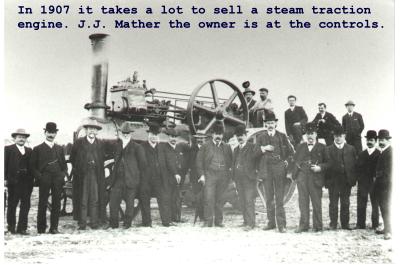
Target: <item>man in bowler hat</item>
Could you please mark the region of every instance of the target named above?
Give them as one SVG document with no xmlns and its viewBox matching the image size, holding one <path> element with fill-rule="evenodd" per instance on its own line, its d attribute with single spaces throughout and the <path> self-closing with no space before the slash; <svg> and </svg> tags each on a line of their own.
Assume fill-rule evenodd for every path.
<svg viewBox="0 0 400 265">
<path fill-rule="evenodd" d="M 286 232 L 286 219 L 284 205 L 284 189 L 286 181 L 287 171 L 290 163 L 291 163 L 294 152 L 293 146 L 289 142 L 288 137 L 283 133 L 276 130 L 278 118 L 276 119 L 275 114 L 265 110 L 263 117 L 264 126 L 268 131 L 262 131 L 257 137 L 257 145 L 263 154 L 260 159 L 258 169 L 259 178 L 262 180 L 266 196 L 268 224 L 263 230 L 268 230 L 275 229 L 277 225 L 279 232 L 284 233 Z"/>
<path fill-rule="evenodd" d="M 311 199 L 312 209 L 313 230 L 316 232 L 322 231 L 323 227 L 322 216 L 322 190 L 325 180 L 324 175 L 328 167 L 328 156 L 325 144 L 318 143 L 317 138 L 317 129 L 313 123 L 307 123 L 305 127 L 306 133 L 306 142 L 302 143 L 297 146 L 295 155 L 294 156 L 294 169 L 292 173 L 297 182 L 298 193 L 299 197 L 300 219 L 299 226 L 296 231 L 297 233 L 309 231 L 310 205 L 310 201 Z"/>
<path fill-rule="evenodd" d="M 355 104 L 353 101 L 349 100 L 345 105 L 347 109 L 347 113 L 342 117 L 342 125 L 346 134 L 346 142 L 351 145 L 353 145 L 356 149 L 357 153 L 360 153 L 362 151 L 361 134 L 364 129 L 364 125 L 363 118 L 361 114 L 354 111 Z"/>
<path fill-rule="evenodd" d="M 358 177 L 357 196 L 357 229 L 366 229 L 366 212 L 368 197 L 369 196 L 372 208 L 371 218 L 372 224 L 372 228 L 374 229 L 378 228 L 379 224 L 379 207 L 377 197 L 377 190 L 375 186 L 374 180 L 376 172 L 376 167 L 378 159 L 380 152 L 376 147 L 377 139 L 377 133 L 373 130 L 369 130 L 365 136 L 366 140 L 367 148 L 359 154 L 357 161 L 357 173 Z"/>
<path fill-rule="evenodd" d="M 329 156 L 329 167 L 326 176 L 326 186 L 329 192 L 329 206 L 330 228 L 334 230 L 337 229 L 338 219 L 338 204 L 340 199 L 340 218 L 341 228 L 349 230 L 349 217 L 351 188 L 355 185 L 357 180 L 356 167 L 357 153 L 354 147 L 345 142 L 345 133 L 342 127 L 338 126 L 333 130 L 334 138 L 334 143 L 326 148 Z"/>
<path fill-rule="evenodd" d="M 200 149 L 197 156 L 197 167 L 200 175 L 199 182 L 204 185 L 204 227 L 211 227 L 214 225 L 217 227 L 223 227 L 223 194 L 228 186 L 231 177 L 232 155 L 232 151 L 230 146 L 223 142 L 224 129 L 222 124 L 216 123 L 212 129 L 212 140 L 204 144 Z"/>
<path fill-rule="evenodd" d="M 27 138 L 31 135 L 23 129 L 18 129 L 13 133 L 11 135 L 15 143 L 4 148 L 4 179 L 8 192 L 8 200 L 7 217 L 8 231 L 13 234 L 18 233 L 18 234 L 27 235 L 28 215 L 30 208 L 30 200 L 33 187 L 33 177 L 29 165 L 29 161 L 33 150 L 25 145 Z M 19 212 L 19 218 L 17 228 L 16 225 L 16 210 L 19 202 L 20 203 Z"/>
<path fill-rule="evenodd" d="M 392 165 L 393 161 L 392 155 L 391 138 L 389 131 L 385 129 L 383 129 L 378 132 L 378 140 L 381 154 L 378 158 L 376 169 L 375 183 L 375 187 L 377 191 L 377 195 L 379 207 L 381 212 L 384 224 L 384 229 L 375 231 L 379 234 L 384 234 L 384 239 L 391 239 L 391 211 L 390 209 L 391 205 L 392 183 Z"/>
<path fill-rule="evenodd" d="M 46 224 L 46 214 L 48 199 L 51 191 L 52 203 L 50 219 L 50 228 L 49 232 L 52 234 L 59 234 L 58 226 L 61 203 L 61 194 L 65 180 L 68 176 L 68 169 L 66 164 L 64 151 L 62 147 L 54 142 L 56 136 L 58 131 L 56 123 L 49 121 L 44 129 L 45 141 L 33 149 L 30 164 L 35 178 L 39 185 L 39 200 L 37 220 L 37 229 L 38 233 L 45 233 L 47 225 Z"/>
<path fill-rule="evenodd" d="M 119 211 L 122 198 L 125 202 L 126 207 L 123 226 L 126 229 L 130 228 L 133 220 L 134 202 L 135 198 L 138 193 L 141 176 L 146 167 L 146 161 L 144 151 L 142 146 L 134 142 L 131 136 L 133 130 L 128 122 L 124 122 L 118 132 L 119 138 L 116 144 L 114 155 L 115 164 L 110 176 L 109 186 L 106 188 L 110 189 L 110 228 L 118 228 L 119 224 Z"/>
</svg>

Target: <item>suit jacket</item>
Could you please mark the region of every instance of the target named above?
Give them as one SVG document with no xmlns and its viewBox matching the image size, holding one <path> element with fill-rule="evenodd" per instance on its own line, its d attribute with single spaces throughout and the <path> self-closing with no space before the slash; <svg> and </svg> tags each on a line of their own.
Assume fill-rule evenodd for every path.
<svg viewBox="0 0 400 265">
<path fill-rule="evenodd" d="M 175 149 L 168 143 L 160 143 L 160 167 L 164 185 L 178 185 L 174 176 L 178 174 L 181 175 L 185 169 L 184 160 L 185 153 L 183 145 L 179 144 L 176 145 Z M 184 176 L 181 176 L 182 181 Z"/>
<path fill-rule="evenodd" d="M 142 179 L 143 184 L 145 184 L 153 178 L 157 179 L 162 180 L 160 162 L 160 158 L 162 158 L 160 144 L 157 144 L 154 149 L 147 141 L 143 143 L 142 144 L 142 145 L 144 152 L 147 165 L 143 172 Z"/>
<path fill-rule="evenodd" d="M 21 179 L 22 175 L 18 173 L 20 162 L 22 155 L 19 150 L 15 143 L 14 145 L 5 146 L 4 151 L 4 180 L 6 180 L 9 186 L 10 185 L 16 184 L 20 183 L 25 182 L 33 185 L 33 176 L 30 167 L 29 163 L 31 158 L 32 149 L 24 146 L 27 163 L 27 171 L 25 175 L 23 175 L 24 179 Z"/>
<path fill-rule="evenodd" d="M 321 114 L 319 113 L 317 114 L 312 122 L 316 125 L 318 129 L 317 132 L 319 138 L 327 138 L 331 137 L 333 133 L 332 132 L 335 127 L 340 126 L 340 124 L 333 114 L 326 112 L 324 116 L 325 123 L 319 122 L 322 118 Z"/>
<path fill-rule="evenodd" d="M 303 127 L 307 122 L 308 120 L 308 118 L 302 106 L 295 106 L 293 112 L 290 108 L 285 111 L 285 126 L 287 135 L 293 135 L 293 124 L 297 122 L 300 122 Z"/>
<path fill-rule="evenodd" d="M 342 166 L 342 158 L 338 149 L 335 144 L 333 144 L 327 147 L 328 156 L 329 162 L 329 169 L 326 176 L 326 186 L 330 186 L 339 181 L 340 177 L 343 173 L 342 174 L 343 168 L 345 172 L 345 179 L 347 184 L 353 186 L 355 185 L 357 180 L 356 165 L 357 157 L 357 153 L 354 147 L 346 143 L 345 143 L 343 147 L 343 154 L 344 168 Z"/>
<path fill-rule="evenodd" d="M 206 173 L 209 169 L 214 154 L 213 149 L 214 143 L 212 140 L 202 145 L 198 152 L 196 160 L 197 168 L 200 176 L 202 175 L 206 175 Z M 225 170 L 228 174 L 229 175 L 231 171 L 232 163 L 232 151 L 230 145 L 223 142 L 221 142 L 222 148 L 223 148 L 225 163 Z"/>
<path fill-rule="evenodd" d="M 51 149 L 44 141 L 43 143 L 33 148 L 30 162 L 30 166 L 35 179 L 40 181 L 44 170 L 48 163 L 52 161 L 51 153 Z M 67 176 L 68 172 L 67 164 L 66 164 L 64 151 L 62 147 L 55 143 L 53 147 L 55 151 L 58 163 L 63 175 Z"/>
<path fill-rule="evenodd" d="M 329 166 L 329 161 L 328 156 L 327 149 L 325 145 L 317 142 L 314 146 L 310 153 L 307 143 L 302 143 L 297 146 L 296 152 L 294 156 L 294 161 L 295 165 L 293 171 L 293 175 L 296 179 L 301 170 L 309 176 L 311 175 L 315 184 L 320 187 L 323 187 L 325 183 L 325 173 Z M 321 172 L 314 173 L 309 169 L 310 165 L 306 162 L 310 162 L 313 164 L 318 164 L 321 168 Z M 310 159 L 310 161 L 307 160 Z"/>
<path fill-rule="evenodd" d="M 376 184 L 380 186 L 384 189 L 388 189 L 391 188 L 392 180 L 392 147 L 390 146 L 379 155 L 376 167 Z"/>
<path fill-rule="evenodd" d="M 250 109 L 255 105 L 257 101 L 253 99 L 251 99 L 251 101 L 247 104 L 249 116 L 249 122 L 253 124 L 254 124 L 255 120 L 255 117 L 254 112 L 250 112 Z M 243 113 L 243 106 L 241 105 L 238 110 L 238 113 L 239 115 Z"/>
<path fill-rule="evenodd" d="M 242 160 L 243 167 L 244 168 L 239 171 L 244 172 L 244 173 L 248 178 L 252 180 L 256 180 L 257 178 L 257 171 L 256 173 L 257 167 L 258 159 L 262 154 L 261 149 L 257 146 L 251 142 L 247 142 L 242 151 L 243 153 L 243 162 Z M 233 164 L 232 162 L 233 170 L 233 177 L 235 181 L 237 181 L 240 175 L 238 174 L 238 170 L 235 166 L 237 161 L 239 158 L 239 146 L 238 146 L 234 149 L 233 154 Z"/>
<path fill-rule="evenodd" d="M 376 169 L 378 158 L 380 154 L 380 150 L 376 149 L 375 150 L 371 155 L 369 155 L 367 150 L 362 151 L 359 155 L 358 159 L 357 160 L 357 164 L 358 186 L 369 187 L 373 184 L 374 178 L 376 174 Z"/>
<path fill-rule="evenodd" d="M 356 137 L 361 138 L 361 134 L 364 129 L 364 124 L 363 120 L 362 115 L 356 112 L 353 112 L 352 117 L 347 113 L 342 118 L 342 125 L 346 133 L 346 137 Z"/>
<path fill-rule="evenodd" d="M 118 140 L 116 144 L 116 149 L 114 153 L 114 157 L 115 165 L 113 170 L 110 176 L 110 183 L 111 187 L 115 184 L 117 177 L 118 170 L 116 170 L 120 165 L 120 163 L 125 163 L 123 164 L 124 172 L 124 176 L 125 183 L 128 188 L 134 188 L 138 186 L 140 182 L 143 173 L 147 166 L 146 158 L 143 147 L 135 142 L 131 139 L 125 148 L 123 148 L 122 141 Z"/>
</svg>

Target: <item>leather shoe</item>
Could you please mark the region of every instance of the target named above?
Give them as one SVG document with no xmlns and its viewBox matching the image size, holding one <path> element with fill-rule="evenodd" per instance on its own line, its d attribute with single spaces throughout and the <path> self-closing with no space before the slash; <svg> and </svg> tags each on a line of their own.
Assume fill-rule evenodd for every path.
<svg viewBox="0 0 400 265">
<path fill-rule="evenodd" d="M 272 225 L 268 225 L 262 229 L 265 231 L 272 230 L 276 228 L 277 227 Z"/>
<path fill-rule="evenodd" d="M 220 223 L 219 224 L 215 224 L 216 227 L 220 227 L 221 228 L 225 227 L 224 224 Z"/>
<path fill-rule="evenodd" d="M 302 228 L 297 228 L 295 231 L 295 233 L 299 233 L 308 232 L 308 229 Z"/>
<path fill-rule="evenodd" d="M 20 231 L 16 232 L 21 235 L 29 235 L 29 233 L 25 230 Z"/>
<path fill-rule="evenodd" d="M 280 227 L 282 228 L 279 228 L 279 232 L 282 233 L 286 233 L 287 231 L 288 230 L 284 227 Z"/>
<path fill-rule="evenodd" d="M 385 233 L 384 238 L 384 240 L 390 240 L 392 237 L 391 233 Z"/>
<path fill-rule="evenodd" d="M 38 234 L 44 234 L 45 232 L 45 230 L 38 230 Z"/>
<path fill-rule="evenodd" d="M 56 229 L 52 229 L 48 231 L 50 232 L 48 233 L 53 234 L 60 234 L 60 232 Z"/>
<path fill-rule="evenodd" d="M 375 233 L 378 234 L 384 234 L 384 230 L 375 230 Z"/>
<path fill-rule="evenodd" d="M 86 226 L 80 226 L 79 225 L 78 230 L 86 230 Z"/>
</svg>

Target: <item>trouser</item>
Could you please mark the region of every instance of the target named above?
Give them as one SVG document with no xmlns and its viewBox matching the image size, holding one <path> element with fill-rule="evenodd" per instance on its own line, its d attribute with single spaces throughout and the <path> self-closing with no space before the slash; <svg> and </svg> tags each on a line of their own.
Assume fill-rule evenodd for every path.
<svg viewBox="0 0 400 265">
<path fill-rule="evenodd" d="M 366 226 L 366 212 L 368 200 L 368 196 L 369 196 L 372 208 L 371 216 L 372 228 L 374 229 L 379 226 L 379 205 L 376 190 L 372 185 L 364 185 L 359 183 L 357 190 L 357 227 L 364 229 Z"/>
<path fill-rule="evenodd" d="M 60 171 L 61 172 L 44 172 L 39 182 L 39 201 L 37 219 L 37 230 L 41 233 L 45 232 L 47 226 L 46 219 L 46 215 L 48 200 L 51 191 L 51 203 L 50 226 L 50 230 L 57 230 L 58 226 L 61 204 L 61 197 L 64 181 L 64 173 Z"/>
<path fill-rule="evenodd" d="M 9 184 L 7 188 L 8 188 L 8 200 L 7 217 L 8 231 L 15 231 L 16 221 L 16 211 L 18 203 L 20 203 L 19 216 L 17 228 L 17 232 L 27 231 L 28 218 L 28 214 L 31 206 L 30 201 L 33 185 L 29 183 L 22 182 L 17 184 Z"/>
<path fill-rule="evenodd" d="M 89 214 L 90 220 L 90 226 L 94 227 L 98 226 L 99 213 L 98 211 L 99 207 L 98 188 L 97 178 L 95 169 L 89 169 L 83 177 L 81 190 L 80 213 L 79 226 L 84 228 L 87 224 L 87 218 Z"/>
<path fill-rule="evenodd" d="M 161 221 L 163 225 L 168 225 L 171 221 L 169 205 L 169 195 L 170 191 L 169 191 L 167 186 L 163 185 L 162 180 L 157 178 L 153 178 L 149 179 L 143 179 L 140 188 L 140 204 L 142 219 L 142 226 L 152 226 L 150 202 L 152 195 L 156 195 Z"/>
<path fill-rule="evenodd" d="M 129 188 L 124 185 L 115 185 L 115 187 L 112 187 L 110 193 L 110 226 L 113 228 L 117 228 L 119 225 L 119 210 L 122 200 L 124 200 L 126 205 L 124 224 L 125 227 L 130 227 L 132 223 L 134 210 L 134 201 L 137 193 L 138 187 Z"/>
<path fill-rule="evenodd" d="M 313 228 L 316 230 L 322 230 L 323 226 L 322 221 L 322 186 L 315 185 L 314 176 L 311 172 L 308 173 L 300 172 L 297 179 L 297 184 L 299 200 L 300 217 L 299 228 L 301 230 L 309 230 L 310 208 L 310 201 L 311 199 L 312 209 Z"/>
<path fill-rule="evenodd" d="M 381 184 L 376 187 L 377 191 L 377 195 L 379 207 L 380 211 L 381 211 L 382 217 L 384 224 L 384 232 L 387 233 L 391 233 L 391 209 L 390 211 L 391 203 L 391 188 L 390 184 Z"/>
<path fill-rule="evenodd" d="M 358 154 L 362 152 L 362 144 L 361 137 L 359 134 L 358 136 L 346 135 L 346 142 L 351 145 L 356 149 L 357 153 Z"/>
<path fill-rule="evenodd" d="M 203 186 L 202 184 L 198 182 L 198 175 L 196 174 L 191 174 L 190 177 L 191 186 L 195 199 L 196 214 L 200 220 L 204 220 L 204 212 L 203 193 Z"/>
<path fill-rule="evenodd" d="M 292 136 L 294 141 L 296 145 L 300 143 L 302 139 L 303 134 L 301 125 L 295 126 L 294 124 L 292 127 Z"/>
<path fill-rule="evenodd" d="M 223 220 L 223 208 L 224 204 L 223 195 L 229 184 L 229 179 L 225 170 L 223 168 L 220 170 L 215 170 L 211 169 L 207 171 L 205 176 L 204 197 L 204 218 L 205 222 L 208 226 L 212 226 L 214 221 L 214 225 L 221 225 Z"/>
<path fill-rule="evenodd" d="M 236 180 L 236 187 L 238 191 L 240 204 L 244 221 L 244 226 L 255 227 L 255 202 L 256 190 L 257 180 L 250 179 L 246 176 L 241 174 L 235 176 Z"/>
<path fill-rule="evenodd" d="M 180 222 L 181 220 L 182 199 L 181 192 L 185 179 L 186 176 L 182 173 L 180 172 L 181 179 L 179 184 L 171 186 L 171 217 L 172 221 L 176 222 Z"/>
<path fill-rule="evenodd" d="M 336 228 L 338 223 L 338 204 L 340 198 L 340 220 L 341 226 L 344 230 L 349 227 L 349 213 L 350 203 L 351 187 L 348 183 L 343 183 L 339 184 L 337 183 L 328 188 L 329 194 L 329 209 L 330 223 L 330 227 Z"/>
<path fill-rule="evenodd" d="M 269 169 L 267 173 L 262 173 L 263 179 L 263 184 L 266 196 L 267 212 L 268 222 L 268 226 L 273 227 L 277 224 L 279 228 L 286 228 L 286 219 L 284 207 L 284 192 L 286 175 L 285 166 L 282 160 L 275 164 L 269 164 Z"/>
</svg>

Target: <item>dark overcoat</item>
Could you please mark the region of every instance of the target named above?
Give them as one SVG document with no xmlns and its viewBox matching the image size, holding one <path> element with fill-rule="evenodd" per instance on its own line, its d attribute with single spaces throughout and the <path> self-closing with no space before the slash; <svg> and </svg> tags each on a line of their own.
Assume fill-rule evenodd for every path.
<svg viewBox="0 0 400 265">
<path fill-rule="evenodd" d="M 340 150 L 333 144 L 327 147 L 328 156 L 329 162 L 329 168 L 326 175 L 326 186 L 329 187 L 333 185 L 338 181 L 340 176 L 343 175 L 343 169 L 345 173 L 345 180 L 347 185 L 354 186 L 357 180 L 356 163 L 357 157 L 357 153 L 354 147 L 346 143 L 345 143 L 343 147 L 343 158 L 340 154 Z M 342 168 L 342 161 L 344 161 L 344 165 Z"/>
<path fill-rule="evenodd" d="M 31 173 L 29 162 L 31 158 L 32 149 L 24 146 L 26 156 L 28 164 L 27 173 L 22 175 L 25 179 L 20 179 L 22 174 L 18 174 L 19 167 L 22 156 L 16 144 L 12 144 L 14 145 L 5 146 L 4 151 L 4 179 L 8 185 L 12 185 L 24 182 L 25 183 L 32 185 L 34 180 L 32 172 Z"/>
</svg>

